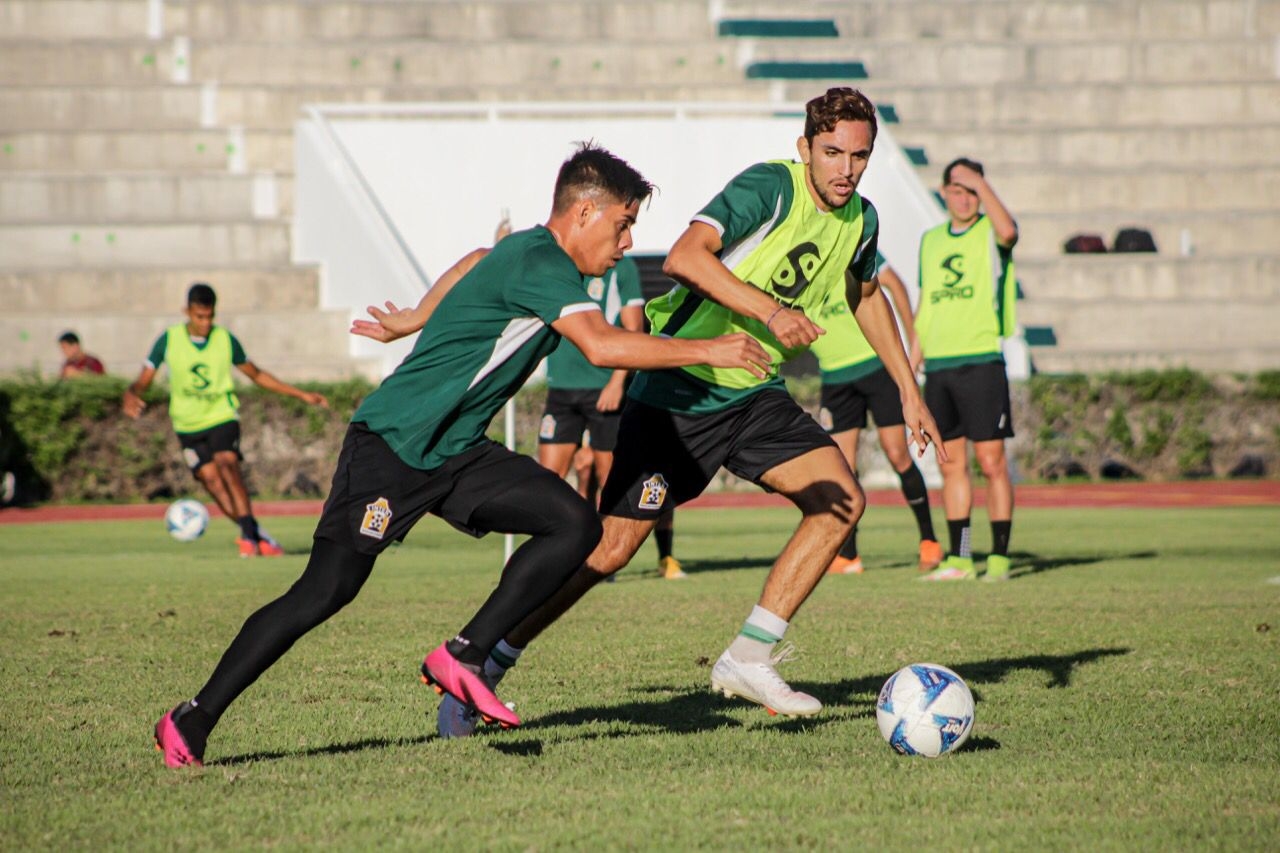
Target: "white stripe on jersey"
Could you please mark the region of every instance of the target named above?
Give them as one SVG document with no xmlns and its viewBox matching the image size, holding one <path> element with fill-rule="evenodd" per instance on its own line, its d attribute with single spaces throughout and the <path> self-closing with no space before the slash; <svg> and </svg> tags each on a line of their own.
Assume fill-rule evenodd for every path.
<svg viewBox="0 0 1280 853">
<path fill-rule="evenodd" d="M 731 271 L 740 263 L 746 259 L 766 238 L 780 218 L 782 211 L 783 198 L 779 195 L 773 216 L 755 231 L 738 242 L 722 250 L 720 261 Z M 698 221 L 707 221 L 703 219 Z"/>
<path fill-rule="evenodd" d="M 476 375 L 468 386 L 469 391 L 509 359 L 537 333 L 546 324 L 538 317 L 513 318 L 495 341 L 494 349 L 489 359 Z M 568 305 L 563 307 L 560 316 L 562 318 L 577 313 L 600 309 L 595 303 L 587 302 Z"/>
</svg>

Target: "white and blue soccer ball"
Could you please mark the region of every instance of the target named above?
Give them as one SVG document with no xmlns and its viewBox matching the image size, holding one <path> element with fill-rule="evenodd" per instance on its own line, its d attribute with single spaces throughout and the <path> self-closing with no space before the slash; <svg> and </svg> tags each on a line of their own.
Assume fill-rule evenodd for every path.
<svg viewBox="0 0 1280 853">
<path fill-rule="evenodd" d="M 170 536 L 179 542 L 190 542 L 196 540 L 204 533 L 209 521 L 209 515 L 204 505 L 194 499 L 183 499 L 170 504 L 165 515 L 165 525 Z"/>
<path fill-rule="evenodd" d="M 954 751 L 964 744 L 971 732 L 974 723 L 975 703 L 970 689 L 960 676 L 948 667 L 921 662 L 904 667 L 888 679 L 880 690 L 876 705 L 877 724 L 882 735 L 892 748 L 901 754 L 937 757 Z"/>
</svg>

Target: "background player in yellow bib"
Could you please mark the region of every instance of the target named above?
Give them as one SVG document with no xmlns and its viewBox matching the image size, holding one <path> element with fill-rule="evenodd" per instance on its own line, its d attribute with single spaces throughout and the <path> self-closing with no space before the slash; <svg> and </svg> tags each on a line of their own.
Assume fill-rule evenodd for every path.
<svg viewBox="0 0 1280 853">
<path fill-rule="evenodd" d="M 171 326 L 157 339 L 137 379 L 125 391 L 123 402 L 124 413 L 135 420 L 147 406 L 140 396 L 150 386 L 161 364 L 168 363 L 170 391 L 169 413 L 186 462 L 196 479 L 202 483 L 226 516 L 239 524 L 241 534 L 237 541 L 241 556 L 282 556 L 281 546 L 262 531 L 253 515 L 251 501 L 241 474 L 239 406 L 230 369 L 234 366 L 256 384 L 268 390 L 327 408 L 329 402 L 319 393 L 301 390 L 284 382 L 249 361 L 239 341 L 225 328 L 214 325 L 217 293 L 206 283 L 196 283 L 189 289 L 186 309 L 187 323 Z"/>
<path fill-rule="evenodd" d="M 827 332 L 810 347 L 819 362 L 822 380 L 820 424 L 828 431 L 856 475 L 859 435 L 866 426 L 868 410 L 874 417 L 880 446 L 900 479 L 902 492 L 915 517 L 919 533 L 918 570 L 927 572 L 937 567 L 944 556 L 933 529 L 926 483 L 910 455 L 898 390 L 883 363 L 860 330 L 846 300 L 833 300 L 823 307 L 818 317 Z M 887 294 L 903 323 L 910 347 L 915 344 L 910 301 L 903 282 L 877 252 L 877 277 L 883 294 Z M 856 524 L 827 570 L 832 574 L 861 574 L 864 566 L 857 548 L 857 528 Z"/>
<path fill-rule="evenodd" d="M 971 551 L 970 520 L 972 493 L 967 451 L 970 440 L 987 484 L 987 508 L 993 534 L 985 579 L 1002 580 L 1009 576 L 1008 550 L 1014 498 L 1004 446 L 1005 439 L 1014 436 L 1008 383 L 1000 340 L 1015 333 L 1016 282 L 1011 251 L 1018 238 L 1017 224 L 986 179 L 980 162 L 961 158 L 945 167 L 942 192 L 950 219 L 922 235 L 920 249 L 920 298 L 915 321 L 918 345 L 912 356 L 914 365 L 925 364 L 925 400 L 937 418 L 949 460 L 941 464 L 944 504 L 951 546 L 947 558 L 925 580 L 962 580 L 977 577 Z"/>
<path fill-rule="evenodd" d="M 811 319 L 832 299 L 847 299 L 863 331 L 898 386 L 907 424 L 922 452 L 937 430 L 922 400 L 888 304 L 878 296 L 875 267 L 878 224 L 874 207 L 855 191 L 871 155 L 876 133 L 875 107 L 858 91 L 837 87 L 808 102 L 803 136 L 796 142 L 801 162 L 775 161 L 753 165 L 733 179 L 694 219 L 670 251 L 663 270 L 680 284 L 646 306 L 654 335 L 679 339 L 701 339 L 745 331 L 770 354 L 770 369 L 762 375 L 741 369 L 700 366 L 640 372 L 631 385 L 609 479 L 601 498 L 603 534 L 600 544 L 559 593 L 505 638 L 504 657 L 486 662 L 485 673 L 495 683 L 528 643 L 599 581 L 626 566 L 666 508 L 698 497 L 721 466 L 789 498 L 802 511 L 802 521 L 775 563 L 745 625 L 711 670 L 711 689 L 763 705 L 772 713 L 810 717 L 823 707 L 817 698 L 793 689 L 777 674 L 776 665 L 789 657 L 789 646 L 779 646 L 788 623 L 819 581 L 864 507 L 864 497 L 840 451 L 816 422 L 788 395 L 776 365 L 809 347 L 824 330 Z"/>
</svg>

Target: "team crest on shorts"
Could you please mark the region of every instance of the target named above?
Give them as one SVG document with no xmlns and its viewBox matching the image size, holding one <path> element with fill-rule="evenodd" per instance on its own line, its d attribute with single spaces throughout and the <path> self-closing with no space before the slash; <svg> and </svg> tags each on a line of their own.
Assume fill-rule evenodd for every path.
<svg viewBox="0 0 1280 853">
<path fill-rule="evenodd" d="M 189 447 L 187 448 L 183 448 L 182 452 L 184 460 L 189 468 L 196 468 L 199 463 L 199 457 L 197 451 L 194 449 Z"/>
<path fill-rule="evenodd" d="M 587 294 L 593 300 L 597 301 L 601 300 L 604 294 L 604 290 L 605 284 L 603 278 L 599 277 L 592 278 L 587 287 Z"/>
<path fill-rule="evenodd" d="M 653 510 L 662 509 L 668 489 L 668 483 L 660 473 L 656 473 L 642 483 L 642 489 L 638 505 L 639 509 Z"/>
<path fill-rule="evenodd" d="M 552 439 L 555 435 L 556 425 L 556 421 L 554 416 L 550 414 L 545 414 L 541 421 L 539 433 L 540 438 L 547 440 Z"/>
<path fill-rule="evenodd" d="M 827 431 L 831 431 L 834 423 L 831 411 L 826 407 L 822 407 L 819 412 L 818 419 L 819 424 Z"/>
<path fill-rule="evenodd" d="M 393 514 L 388 501 L 385 497 L 380 497 L 375 501 L 366 505 L 366 511 L 359 529 L 359 534 L 380 540 L 384 538 Z"/>
</svg>

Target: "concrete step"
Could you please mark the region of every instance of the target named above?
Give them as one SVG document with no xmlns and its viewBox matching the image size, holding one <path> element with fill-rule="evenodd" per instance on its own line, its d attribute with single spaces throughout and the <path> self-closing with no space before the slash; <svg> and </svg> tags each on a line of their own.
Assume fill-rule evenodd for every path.
<svg viewBox="0 0 1280 853">
<path fill-rule="evenodd" d="M 290 129 L 249 133 L 235 129 L 187 130 L 87 130 L 15 131 L 0 133 L 0 172 L 55 170 L 89 172 L 158 170 L 176 170 L 205 173 L 222 170 L 238 173 L 261 170 L 287 173 L 293 169 L 293 135 Z"/>
<path fill-rule="evenodd" d="M 1280 32 L 1280 2 L 1276 0 L 1124 0 L 1118 3 L 1095 0 L 970 0 L 959 6 L 952 0 L 724 0 L 718 6 L 723 17 L 834 17 L 841 36 L 883 39 L 949 39 L 1033 41 L 1050 40 L 1204 38 Z"/>
<path fill-rule="evenodd" d="M 638 3 L 627 0 L 541 0 L 537 2 L 511 2 L 507 0 L 433 0 L 427 3 L 389 0 L 260 0 L 190 0 L 167 8 L 166 28 L 173 33 L 205 38 L 258 38 L 265 32 L 280 40 L 311 41 L 346 41 L 352 39 L 442 38 L 457 42 L 481 43 L 504 39 L 562 39 L 583 42 L 647 38 L 677 33 L 695 35 L 712 34 L 713 27 L 705 0 L 654 0 Z"/>
<path fill-rule="evenodd" d="M 1246 255 L 1271 255 L 1277 250 L 1276 234 L 1280 234 L 1280 210 L 1242 213 L 1230 212 L 1205 215 L 1194 212 L 1148 212 L 1138 215 L 1123 213 L 1087 213 L 1017 214 L 1020 235 L 1014 259 L 1044 259 L 1062 255 L 1062 244 L 1076 233 L 1093 233 L 1102 235 L 1109 245 L 1118 228 L 1134 226 L 1145 228 L 1152 233 L 1161 256 L 1179 256 L 1185 230 L 1192 251 L 1198 256 L 1216 257 Z"/>
<path fill-rule="evenodd" d="M 1275 211 L 1280 193 L 1280 166 L 1207 168 L 1195 163 L 1169 167 L 1137 167 L 1110 163 L 1107 168 L 1027 166 L 1013 166 L 986 162 L 987 174 L 998 194 L 1016 215 L 1091 212 L 1138 215 L 1168 211 L 1214 213 L 1218 212 Z M 946 158 L 937 165 L 919 170 L 925 184 L 939 184 Z"/>
<path fill-rule="evenodd" d="M 186 293 L 192 282 L 209 282 L 218 294 L 218 311 L 236 314 L 290 310 L 318 310 L 319 269 L 309 266 L 261 267 L 193 267 L 141 268 L 42 269 L 0 271 L 0 301 L 8 315 L 60 315 L 71 312 L 100 316 L 153 315 L 159 310 L 179 311 L 185 305 Z"/>
<path fill-rule="evenodd" d="M 930 40 L 892 41 L 844 38 L 818 47 L 810 46 L 808 54 L 852 55 L 863 61 L 871 78 L 879 82 L 897 82 L 909 84 L 967 84 L 1158 83 L 1250 81 L 1269 81 L 1276 77 L 1277 46 L 1274 37 L 1137 41 L 1101 34 L 1095 39 L 1079 42 L 970 41 L 947 38 Z M 773 58 L 778 55 L 805 56 L 800 45 L 761 41 L 754 47 L 758 58 Z"/>
<path fill-rule="evenodd" d="M 168 42 L 36 42 L 10 46 L 0 53 L 0 78 L 19 85 L 81 85 L 109 81 L 115 86 L 213 80 L 223 84 L 288 85 L 432 85 L 442 82 L 481 84 L 578 81 L 579 77 L 605 79 L 642 79 L 651 83 L 720 84 L 741 80 L 733 45 L 708 36 L 696 41 L 675 33 L 636 51 L 633 41 L 580 42 L 566 39 L 472 43 L 428 40 L 409 41 L 302 43 L 255 41 L 197 41 L 181 51 Z"/>
<path fill-rule="evenodd" d="M 94 267 L 98 268 L 200 266 L 210 264 L 283 266 L 290 263 L 290 225 L 277 222 L 169 223 L 155 222 L 112 225 L 66 223 L 53 225 L 0 225 L 0 270 Z"/>
<path fill-rule="evenodd" d="M 599 78 L 563 83 L 532 83 L 513 88 L 512 84 L 467 85 L 334 87 L 184 86 L 127 87 L 12 87 L 0 90 L 0 132 L 64 130 L 168 130 L 239 125 L 253 131 L 291 129 L 303 105 L 321 102 L 374 103 L 428 101 L 546 101 L 581 100 L 607 102 L 620 101 L 697 101 L 758 102 L 776 100 L 777 88 L 772 82 L 741 80 L 723 85 L 638 84 L 603 73 Z"/>
<path fill-rule="evenodd" d="M 1200 352 L 1216 358 L 1223 353 L 1233 353 L 1231 370 L 1246 370 L 1280 366 L 1280 346 L 1274 332 L 1280 320 L 1280 303 L 1263 304 L 1257 303 L 1240 304 L 1213 298 L 1202 298 L 1197 300 L 1154 302 L 1097 300 L 1093 301 L 1026 300 L 1019 308 L 1019 322 L 1025 325 L 1052 325 L 1058 346 L 1034 350 L 1033 355 L 1039 366 L 1042 352 L 1088 356 L 1106 355 L 1150 358 L 1155 354 L 1174 354 L 1189 366 L 1203 367 L 1191 360 Z"/>
<path fill-rule="evenodd" d="M 956 156 L 999 156 L 1001 166 L 1128 166 L 1138 168 L 1195 164 L 1199 166 L 1267 166 L 1280 164 L 1280 124 L 1259 125 L 1255 124 L 1203 126 L 1171 132 L 1167 127 L 1075 127 L 1055 126 L 1031 128 L 1018 125 L 960 129 L 931 123 L 927 117 L 922 121 L 906 120 L 894 130 L 899 143 L 924 148 L 935 171 L 929 182 L 940 182 L 942 167 Z"/>
<path fill-rule="evenodd" d="M 1280 254 L 1248 255 L 1233 257 L 1174 257 L 1156 254 L 1063 255 L 1053 258 L 1017 260 L 1017 274 L 1026 298 L 1022 304 L 1032 306 L 1043 304 L 1061 305 L 1070 302 L 1137 302 L 1145 304 L 1162 302 L 1185 303 L 1207 298 L 1233 304 L 1259 303 L 1269 305 L 1280 301 Z"/>
<path fill-rule="evenodd" d="M 903 122 L 917 120 L 950 125 L 959 131 L 1000 126 L 1045 127 L 1212 127 L 1220 124 L 1273 126 L 1280 121 L 1280 81 L 1244 83 L 1205 82 L 1162 85 L 1153 83 L 1080 85 L 1072 84 L 967 85 L 960 96 L 954 87 L 943 85 L 898 85 L 878 82 L 874 77 L 865 83 L 864 90 L 876 104 L 892 104 Z M 812 94 L 817 87 L 788 84 L 780 92 L 782 99 L 799 101 Z"/>
<path fill-rule="evenodd" d="M 55 375 L 62 361 L 55 339 L 63 330 L 74 329 L 81 338 L 86 350 L 101 358 L 109 373 L 125 376 L 136 375 L 154 342 L 167 326 L 183 320 L 181 301 L 170 312 L 145 315 L 110 315 L 72 310 L 57 314 L 0 316 L 0 334 L 11 343 L 0 352 L 0 376 L 34 368 L 44 375 Z M 283 310 L 243 313 L 219 310 L 218 323 L 231 330 L 242 343 L 250 360 L 280 377 L 293 380 L 348 377 L 367 374 L 368 367 L 347 356 L 349 318 L 345 312 Z"/>
<path fill-rule="evenodd" d="M 81 223 L 170 222 L 242 221 L 247 219 L 274 220 L 292 213 L 293 175 L 206 173 L 170 174 L 150 173 L 81 174 L 47 173 L 0 174 L 0 224 L 77 222 Z"/>
<path fill-rule="evenodd" d="M 1048 374 L 1125 372 L 1187 368 L 1207 373 L 1251 373 L 1280 369 L 1280 349 L 1268 348 L 1232 349 L 1202 349 L 1190 350 L 1180 347 L 1161 350 L 1155 349 L 1119 348 L 1112 350 L 1076 350 L 1057 348 L 1038 348 L 1031 350 L 1032 362 L 1036 372 Z"/>
<path fill-rule="evenodd" d="M 0 7 L 0 40 L 8 42 L 21 42 L 33 39 L 112 39 L 144 37 L 152 30 L 148 0 L 6 0 Z"/>
</svg>

